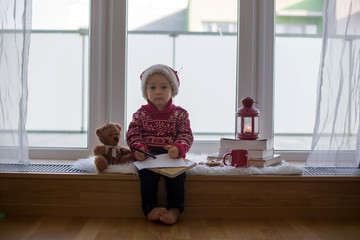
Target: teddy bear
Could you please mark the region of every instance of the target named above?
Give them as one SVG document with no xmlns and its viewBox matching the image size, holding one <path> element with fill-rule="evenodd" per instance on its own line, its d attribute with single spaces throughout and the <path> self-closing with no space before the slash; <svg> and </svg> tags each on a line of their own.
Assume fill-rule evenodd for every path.
<svg viewBox="0 0 360 240">
<path fill-rule="evenodd" d="M 96 169 L 100 172 L 104 171 L 111 164 L 121 164 L 126 163 L 134 159 L 133 158 L 131 151 L 127 148 L 122 147 L 118 145 L 122 128 L 120 124 L 116 123 L 109 122 L 101 127 L 96 129 L 96 134 L 99 140 L 103 145 L 99 145 L 94 148 L 93 152 L 95 156 L 95 160 L 94 161 Z"/>
</svg>

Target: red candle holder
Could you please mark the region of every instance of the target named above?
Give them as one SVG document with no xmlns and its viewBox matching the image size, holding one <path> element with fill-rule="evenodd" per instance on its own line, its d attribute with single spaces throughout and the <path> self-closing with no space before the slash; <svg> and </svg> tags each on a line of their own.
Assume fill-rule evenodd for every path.
<svg viewBox="0 0 360 240">
<path fill-rule="evenodd" d="M 258 138 L 259 138 L 259 114 L 260 114 L 259 110 L 253 107 L 254 100 L 250 97 L 247 97 L 242 99 L 242 101 L 243 107 L 239 108 L 236 114 L 236 125 L 237 127 L 236 132 L 237 138 L 247 140 L 254 140 Z"/>
</svg>

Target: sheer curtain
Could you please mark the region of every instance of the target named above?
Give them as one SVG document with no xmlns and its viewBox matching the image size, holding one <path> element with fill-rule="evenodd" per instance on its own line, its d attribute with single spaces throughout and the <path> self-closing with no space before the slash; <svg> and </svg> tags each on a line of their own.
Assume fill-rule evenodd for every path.
<svg viewBox="0 0 360 240">
<path fill-rule="evenodd" d="M 0 0 L 0 159 L 12 162 L 29 163 L 28 150 L 28 140 L 25 127 L 27 114 L 28 86 L 27 83 L 28 61 L 31 28 L 31 13 L 32 0 Z"/>
<path fill-rule="evenodd" d="M 321 61 L 318 82 L 318 93 L 316 119 L 314 130 L 312 145 L 312 149 L 307 162 L 307 166 L 359 166 L 360 156 L 360 138 L 359 123 L 360 113 L 359 109 L 360 103 L 360 0 L 324 0 L 323 11 L 323 25 L 324 29 Z"/>
</svg>

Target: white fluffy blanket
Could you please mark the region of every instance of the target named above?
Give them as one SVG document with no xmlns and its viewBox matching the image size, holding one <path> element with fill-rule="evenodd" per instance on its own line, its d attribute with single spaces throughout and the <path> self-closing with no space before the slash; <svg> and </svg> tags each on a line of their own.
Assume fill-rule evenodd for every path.
<svg viewBox="0 0 360 240">
<path fill-rule="evenodd" d="M 288 163 L 283 160 L 281 163 L 275 165 L 262 168 L 255 167 L 243 168 L 235 168 L 230 166 L 216 167 L 209 167 L 206 165 L 197 165 L 187 171 L 187 175 L 253 175 L 277 175 L 302 174 L 302 168 L 296 166 Z M 126 163 L 128 164 L 114 165 L 110 165 L 103 173 L 137 174 L 138 174 L 137 169 L 133 163 Z M 91 173 L 97 173 L 94 163 L 94 156 L 90 156 L 89 158 L 79 159 L 74 163 L 73 168 Z M 192 154 L 187 154 L 186 158 L 192 161 L 197 163 L 206 162 L 207 154 L 198 155 Z"/>
</svg>

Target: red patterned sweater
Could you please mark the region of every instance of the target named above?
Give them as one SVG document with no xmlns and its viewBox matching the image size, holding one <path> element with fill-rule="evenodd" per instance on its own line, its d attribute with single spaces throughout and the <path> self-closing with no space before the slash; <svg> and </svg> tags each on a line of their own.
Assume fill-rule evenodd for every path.
<svg viewBox="0 0 360 240">
<path fill-rule="evenodd" d="M 164 146 L 169 145 L 174 145 L 178 147 L 180 151 L 180 157 L 184 157 L 189 150 L 193 142 L 193 137 L 188 114 L 186 110 L 178 106 L 172 105 L 172 99 L 170 99 L 169 103 L 164 109 L 160 111 L 148 100 L 148 104 L 143 106 L 133 114 L 133 118 L 130 124 L 126 135 L 127 143 L 130 148 L 135 147 L 139 148 L 144 147 L 150 152 L 150 150 L 163 149 Z"/>
</svg>

